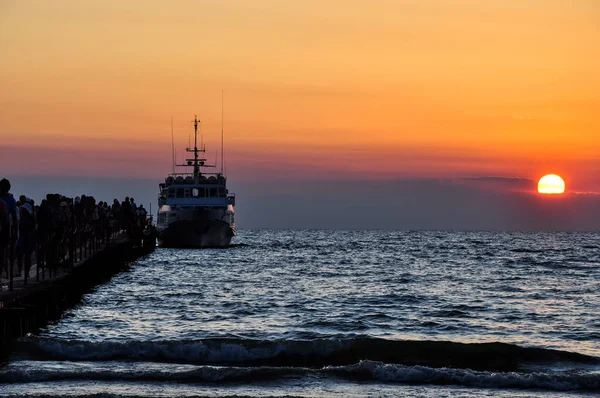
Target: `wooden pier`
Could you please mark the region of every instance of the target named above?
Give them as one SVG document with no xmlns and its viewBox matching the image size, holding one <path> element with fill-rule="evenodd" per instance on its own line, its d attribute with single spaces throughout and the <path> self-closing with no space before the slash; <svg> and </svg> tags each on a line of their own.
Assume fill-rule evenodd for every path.
<svg viewBox="0 0 600 398">
<path fill-rule="evenodd" d="M 0 295 L 0 356 L 4 356 L 10 352 L 13 341 L 47 325 L 49 321 L 58 319 L 65 310 L 78 303 L 83 295 L 92 287 L 107 281 L 116 273 L 123 269 L 127 264 L 142 255 L 147 254 L 154 250 L 156 243 L 156 236 L 153 231 L 149 231 L 135 240 L 124 233 L 116 234 L 104 243 L 95 238 L 82 241 L 70 248 L 68 258 L 59 265 L 51 268 L 43 267 L 33 264 L 27 279 L 23 276 L 12 278 L 12 283 L 5 279 L 2 280 Z"/>
</svg>

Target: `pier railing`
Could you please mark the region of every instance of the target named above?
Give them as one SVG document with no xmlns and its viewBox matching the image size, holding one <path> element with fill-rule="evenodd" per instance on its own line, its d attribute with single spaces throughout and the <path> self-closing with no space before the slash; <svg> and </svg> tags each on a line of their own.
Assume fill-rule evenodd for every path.
<svg viewBox="0 0 600 398">
<path fill-rule="evenodd" d="M 65 230 L 60 234 L 44 231 L 37 246 L 35 264 L 31 268 L 29 278 L 12 276 L 4 281 L 11 285 L 4 286 L 0 294 L 0 359 L 11 353 L 14 341 L 47 325 L 49 321 L 59 319 L 64 310 L 71 307 L 80 301 L 82 296 L 92 287 L 103 283 L 124 268 L 130 262 L 142 255 L 150 253 L 156 246 L 156 230 L 151 226 L 141 229 L 146 224 L 144 219 L 130 224 L 105 228 L 101 228 L 96 224 L 89 225 L 85 224 Z"/>
<path fill-rule="evenodd" d="M 145 230 L 152 225 L 146 218 L 133 220 L 129 223 L 120 223 L 113 220 L 107 223 L 85 224 L 78 225 L 76 221 L 63 229 L 38 231 L 36 245 L 32 258 L 30 270 L 26 269 L 26 264 L 18 264 L 19 260 L 15 260 L 13 266 L 5 262 L 7 269 L 1 271 L 0 291 L 12 291 L 16 289 L 25 287 L 30 284 L 32 277 L 37 282 L 55 278 L 60 274 L 69 272 L 79 263 L 85 261 L 109 245 L 124 240 L 141 240 Z M 21 274 L 15 274 L 15 265 L 20 270 Z"/>
</svg>

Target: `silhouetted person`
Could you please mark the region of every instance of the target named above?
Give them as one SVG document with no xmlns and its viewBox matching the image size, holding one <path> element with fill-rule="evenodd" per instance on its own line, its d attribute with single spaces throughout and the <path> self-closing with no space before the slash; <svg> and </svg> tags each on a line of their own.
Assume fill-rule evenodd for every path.
<svg viewBox="0 0 600 398">
<path fill-rule="evenodd" d="M 10 191 L 11 187 L 9 180 L 5 179 L 0 180 L 0 199 L 5 202 L 9 216 L 9 241 L 7 250 L 8 250 L 8 265 L 7 274 L 9 269 L 11 269 L 14 265 L 16 244 L 18 236 L 18 224 L 17 203 Z"/>
<path fill-rule="evenodd" d="M 131 204 L 129 200 L 129 197 L 126 197 L 124 203 L 123 201 L 121 205 L 122 219 L 122 225 L 123 227 L 128 233 L 131 232 L 131 224 L 133 212 L 132 211 Z"/>
<path fill-rule="evenodd" d="M 147 212 L 143 206 L 139 204 L 139 206 L 136 210 L 137 225 L 143 230 L 146 226 L 147 218 Z"/>
<path fill-rule="evenodd" d="M 6 256 L 10 238 L 10 228 L 9 213 L 5 202 L 0 199 L 0 278 L 3 271 L 6 270 L 7 272 L 7 261 Z"/>
<path fill-rule="evenodd" d="M 122 211 L 120 202 L 116 199 L 113 200 L 112 210 L 112 214 L 115 224 L 115 228 L 117 231 L 122 228 Z"/>
<path fill-rule="evenodd" d="M 33 207 L 27 200 L 20 208 L 19 231 L 19 236 L 17 244 L 17 251 L 19 260 L 18 263 L 19 268 L 18 269 L 17 276 L 21 276 L 23 264 L 25 272 L 28 276 L 31 265 L 31 257 L 36 245 L 35 234 L 35 223 Z"/>
<path fill-rule="evenodd" d="M 36 258 L 37 260 L 38 266 L 44 266 L 47 261 L 48 248 L 50 219 L 50 215 L 49 200 L 44 198 L 41 203 L 38 210 L 36 215 L 37 221 L 37 233 L 39 246 L 39 250 L 38 254 Z"/>
</svg>

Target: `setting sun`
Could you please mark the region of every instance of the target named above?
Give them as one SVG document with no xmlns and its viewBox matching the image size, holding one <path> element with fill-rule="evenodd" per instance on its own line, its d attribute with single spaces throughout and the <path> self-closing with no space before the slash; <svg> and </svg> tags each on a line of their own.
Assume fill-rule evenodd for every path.
<svg viewBox="0 0 600 398">
<path fill-rule="evenodd" d="M 538 187 L 538 192 L 542 194 L 563 194 L 565 191 L 565 183 L 563 179 L 557 175 L 551 174 L 543 177 L 539 180 Z"/>
</svg>

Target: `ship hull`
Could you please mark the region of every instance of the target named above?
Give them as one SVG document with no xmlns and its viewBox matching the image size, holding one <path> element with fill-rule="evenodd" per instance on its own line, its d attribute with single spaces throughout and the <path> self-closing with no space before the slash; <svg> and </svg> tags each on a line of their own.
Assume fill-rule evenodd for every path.
<svg viewBox="0 0 600 398">
<path fill-rule="evenodd" d="M 221 248 L 230 246 L 232 237 L 235 236 L 235 229 L 233 225 L 226 221 L 227 217 L 218 218 L 214 211 L 195 211 L 193 212 L 183 212 L 178 216 L 176 221 L 157 226 L 158 238 L 158 243 L 160 247 L 180 248 Z"/>
</svg>

